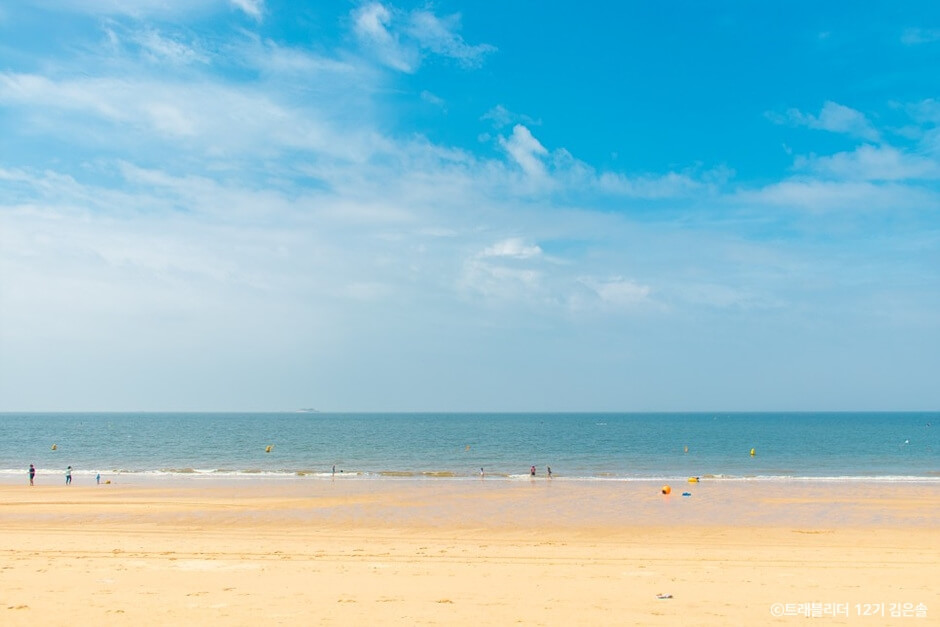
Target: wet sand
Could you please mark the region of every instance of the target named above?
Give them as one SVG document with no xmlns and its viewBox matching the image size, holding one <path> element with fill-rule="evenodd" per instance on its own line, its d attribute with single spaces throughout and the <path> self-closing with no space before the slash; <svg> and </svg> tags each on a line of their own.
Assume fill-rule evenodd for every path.
<svg viewBox="0 0 940 627">
<path fill-rule="evenodd" d="M 940 484 L 708 482 L 674 485 L 671 496 L 660 495 L 658 483 L 632 482 L 373 480 L 202 481 L 196 480 L 94 486 L 0 485 L 0 620 L 5 624 L 173 624 L 200 620 L 215 624 L 518 624 L 535 625 L 608 624 L 679 625 L 791 624 L 808 620 L 797 612 L 824 611 L 812 624 L 930 624 L 940 616 Z"/>
</svg>

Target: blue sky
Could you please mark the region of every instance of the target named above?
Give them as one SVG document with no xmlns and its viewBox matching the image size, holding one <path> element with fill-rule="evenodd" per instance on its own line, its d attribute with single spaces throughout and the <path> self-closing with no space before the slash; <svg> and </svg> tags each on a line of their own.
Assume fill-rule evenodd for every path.
<svg viewBox="0 0 940 627">
<path fill-rule="evenodd" d="M 277 410 L 444 411 L 900 410 L 940 408 L 940 6 L 933 2 L 879 3 L 616 2 L 581 6 L 558 2 L 282 2 L 270 0 L 26 0 L 0 4 L 0 410 Z"/>
</svg>

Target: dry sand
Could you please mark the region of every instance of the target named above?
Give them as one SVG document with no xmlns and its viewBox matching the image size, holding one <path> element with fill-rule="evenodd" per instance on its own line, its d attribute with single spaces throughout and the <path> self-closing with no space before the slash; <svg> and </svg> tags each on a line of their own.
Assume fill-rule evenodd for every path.
<svg viewBox="0 0 940 627">
<path fill-rule="evenodd" d="M 430 624 L 457 625 L 738 625 L 791 624 L 901 625 L 940 624 L 940 487 L 936 484 L 846 484 L 723 482 L 678 485 L 668 498 L 650 483 L 537 481 L 294 480 L 261 482 L 178 481 L 171 484 L 49 486 L 0 485 L 0 625 L 332 624 L 337 625 Z M 825 615 L 815 618 L 771 614 L 814 610 Z M 907 602 L 910 617 L 890 617 Z"/>
</svg>

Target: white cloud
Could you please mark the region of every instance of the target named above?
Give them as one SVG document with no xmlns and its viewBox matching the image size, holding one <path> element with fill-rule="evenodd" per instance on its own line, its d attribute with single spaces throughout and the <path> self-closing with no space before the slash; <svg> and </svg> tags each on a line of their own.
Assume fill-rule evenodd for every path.
<svg viewBox="0 0 940 627">
<path fill-rule="evenodd" d="M 429 91 L 423 89 L 420 94 L 421 99 L 426 102 L 435 106 L 443 108 L 445 107 L 446 103 L 443 99 Z"/>
<path fill-rule="evenodd" d="M 382 63 L 394 69 L 407 73 L 415 72 L 420 61 L 420 57 L 417 50 L 401 44 L 397 35 L 393 34 L 388 28 L 392 21 L 392 14 L 384 5 L 377 3 L 370 3 L 363 6 L 353 11 L 354 31 L 361 41 L 376 54 Z"/>
<path fill-rule="evenodd" d="M 237 0 L 81 0 L 53 0 L 56 9 L 96 15 L 124 15 L 139 19 L 151 16 L 167 17 L 202 12 L 212 8 L 224 5 Z M 32 0 L 35 4 L 44 5 L 53 4 L 50 0 Z M 254 0 L 240 0 L 246 2 L 251 2 Z"/>
<path fill-rule="evenodd" d="M 493 46 L 486 44 L 470 45 L 466 43 L 460 35 L 455 32 L 460 26 L 460 15 L 454 15 L 444 18 L 440 18 L 427 11 L 415 11 L 410 17 L 408 31 L 419 43 L 421 47 L 427 49 L 436 54 L 456 59 L 466 66 L 475 67 L 480 65 L 485 55 L 496 50 Z"/>
<path fill-rule="evenodd" d="M 242 11 L 247 15 L 260 22 L 263 16 L 265 0 L 230 0 L 231 4 Z"/>
<path fill-rule="evenodd" d="M 465 293 L 479 295 L 492 302 L 506 303 L 539 301 L 543 300 L 541 282 L 542 274 L 537 269 L 510 266 L 488 262 L 479 258 L 472 258 L 465 263 L 463 272 L 457 284 Z"/>
<path fill-rule="evenodd" d="M 583 278 L 579 281 L 592 290 L 604 304 L 618 308 L 627 308 L 634 307 L 648 301 L 651 291 L 650 287 L 622 277 L 615 277 L 607 279 Z"/>
<path fill-rule="evenodd" d="M 738 192 L 737 199 L 746 204 L 765 204 L 794 209 L 805 209 L 813 211 L 829 211 L 844 210 L 862 212 L 902 209 L 921 209 L 938 205 L 940 198 L 931 191 L 894 183 L 878 184 L 866 181 L 836 181 L 802 180 L 796 179 L 772 184 L 759 190 Z"/>
<path fill-rule="evenodd" d="M 933 124 L 940 124 L 940 100 L 929 98 L 906 107 L 909 113 L 918 121 L 922 123 Z"/>
<path fill-rule="evenodd" d="M 200 63 L 205 64 L 209 62 L 209 55 L 205 52 L 174 38 L 162 35 L 158 30 L 148 29 L 133 34 L 132 39 L 141 49 L 145 57 L 154 62 L 176 65 L 184 65 L 192 63 Z M 108 31 L 113 35 L 113 31 Z"/>
<path fill-rule="evenodd" d="M 459 14 L 441 18 L 426 10 L 418 10 L 408 13 L 392 10 L 379 2 L 371 2 L 352 11 L 353 29 L 361 43 L 375 54 L 380 62 L 394 69 L 407 73 L 414 73 L 421 64 L 424 52 L 456 60 L 465 67 L 478 67 L 486 55 L 496 49 L 488 44 L 470 45 L 456 32 L 460 25 Z"/>
<path fill-rule="evenodd" d="M 878 146 L 864 145 L 851 152 L 843 152 L 828 156 L 814 156 L 798 158 L 795 163 L 796 168 L 810 171 L 822 176 L 846 180 L 891 181 L 904 180 L 933 179 L 940 178 L 940 163 L 925 157 L 905 153 L 889 146 Z"/>
<path fill-rule="evenodd" d="M 513 134 L 508 138 L 499 137 L 499 143 L 522 170 L 529 176 L 535 178 L 543 178 L 547 175 L 543 158 L 548 155 L 548 151 L 531 133 L 525 126 L 518 124 L 513 127 Z"/>
<path fill-rule="evenodd" d="M 795 125 L 850 135 L 871 141 L 878 141 L 880 136 L 878 132 L 864 114 L 854 109 L 831 101 L 826 101 L 818 115 L 806 114 L 797 109 L 789 109 L 784 117 L 777 114 L 768 114 L 769 119 L 777 123 L 789 123 Z"/>
<path fill-rule="evenodd" d="M 157 142 L 195 141 L 188 147 L 215 156 L 239 154 L 256 151 L 260 154 L 276 154 L 284 150 L 306 150 L 358 161 L 384 145 L 384 141 L 362 125 L 357 129 L 335 129 L 322 120 L 319 111 L 296 107 L 272 99 L 263 88 L 246 88 L 211 82 L 181 82 L 144 78 L 78 78 L 55 81 L 40 75 L 0 73 L 0 102 L 20 106 L 36 115 L 41 112 L 48 116 L 50 125 L 60 125 L 75 137 L 80 124 L 58 114 L 63 111 L 94 118 L 140 134 L 133 138 L 124 133 L 116 134 L 111 140 L 139 145 L 142 136 Z M 89 141 L 100 141 L 94 134 Z"/>
<path fill-rule="evenodd" d="M 498 242 L 484 249 L 480 254 L 481 257 L 507 257 L 519 259 L 526 259 L 538 256 L 542 254 L 541 248 L 535 244 L 526 244 L 521 238 L 510 238 Z"/>
<path fill-rule="evenodd" d="M 491 122 L 494 128 L 500 129 L 511 124 L 519 123 L 532 126 L 537 126 L 542 123 L 526 115 L 514 113 L 502 105 L 498 104 L 481 116 L 481 120 L 487 120 Z"/>
</svg>

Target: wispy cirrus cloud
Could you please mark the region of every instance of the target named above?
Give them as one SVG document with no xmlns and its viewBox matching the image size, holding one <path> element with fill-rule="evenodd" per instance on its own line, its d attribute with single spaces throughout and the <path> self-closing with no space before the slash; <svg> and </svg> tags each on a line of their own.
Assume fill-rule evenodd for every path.
<svg viewBox="0 0 940 627">
<path fill-rule="evenodd" d="M 205 154 L 221 156 L 239 154 L 255 148 L 271 154 L 290 149 L 308 150 L 356 159 L 381 146 L 381 142 L 367 129 L 344 137 L 341 141 L 332 127 L 319 118 L 317 111 L 272 99 L 264 90 L 232 86 L 222 82 L 197 84 L 147 77 L 101 77 L 53 79 L 39 74 L 0 73 L 0 103 L 30 111 L 33 107 L 48 117 L 50 125 L 63 124 L 74 128 L 72 124 L 49 113 L 65 111 L 146 135 L 149 140 L 163 143 L 196 140 L 190 147 Z M 129 145 L 140 139 L 118 134 L 114 139 Z"/>
<path fill-rule="evenodd" d="M 527 176 L 536 179 L 546 179 L 546 167 L 543 160 L 550 152 L 539 142 L 525 126 L 516 124 L 513 128 L 512 134 L 507 138 L 499 137 L 499 144 Z"/>
<path fill-rule="evenodd" d="M 515 113 L 511 111 L 501 104 L 499 104 L 489 110 L 481 116 L 482 120 L 490 121 L 495 129 L 501 129 L 512 124 L 518 124 L 530 126 L 537 126 L 542 123 L 527 115 Z"/>
<path fill-rule="evenodd" d="M 620 277 L 614 277 L 605 279 L 589 278 L 579 279 L 582 283 L 593 291 L 604 305 L 620 308 L 631 308 L 647 302 L 650 298 L 651 290 L 650 286 L 639 283 L 633 280 Z"/>
<path fill-rule="evenodd" d="M 816 212 L 847 211 L 862 214 L 878 211 L 908 209 L 921 209 L 938 206 L 940 195 L 929 189 L 909 186 L 895 182 L 878 182 L 858 180 L 840 181 L 796 178 L 775 183 L 756 190 L 741 190 L 736 195 L 736 200 L 747 205 L 769 205 L 789 210 L 807 210 Z"/>
<path fill-rule="evenodd" d="M 458 33 L 460 26 L 460 15 L 453 15 L 440 18 L 429 11 L 419 10 L 411 14 L 407 27 L 407 31 L 419 44 L 422 48 L 439 55 L 457 60 L 463 65 L 470 67 L 476 67 L 480 65 L 485 57 L 496 50 L 495 46 L 487 44 L 468 44 Z"/>
<path fill-rule="evenodd" d="M 880 137 L 879 133 L 863 113 L 852 108 L 832 101 L 825 101 L 818 115 L 810 114 L 794 108 L 788 109 L 785 114 L 773 113 L 767 113 L 767 117 L 772 121 L 779 124 L 788 124 L 844 134 L 872 141 L 878 141 Z"/>
<path fill-rule="evenodd" d="M 96 0 L 91 2 L 84 0 L 23 0 L 41 7 L 52 7 L 59 10 L 96 15 L 121 15 L 139 19 L 151 17 L 165 17 L 203 13 L 223 7 L 234 7 L 252 17 L 256 17 L 254 13 L 263 11 L 264 0 Z"/>
<path fill-rule="evenodd" d="M 354 31 L 363 45 L 369 50 L 375 54 L 379 61 L 391 68 L 408 73 L 415 72 L 420 61 L 420 53 L 416 47 L 402 44 L 399 36 L 390 30 L 392 22 L 392 12 L 382 4 L 376 3 L 364 5 L 352 12 Z"/>
<path fill-rule="evenodd" d="M 209 56 L 206 52 L 191 44 L 170 36 L 163 35 L 157 29 L 147 29 L 134 35 L 134 40 L 140 47 L 143 52 L 150 60 L 160 63 L 169 63 L 173 65 L 184 65 L 192 63 L 209 63 Z"/>
<path fill-rule="evenodd" d="M 907 153 L 890 146 L 874 146 L 866 144 L 850 152 L 842 152 L 826 156 L 797 157 L 793 166 L 799 170 L 808 171 L 826 178 L 832 178 L 845 180 L 892 181 L 934 179 L 940 178 L 940 162 L 923 156 Z"/>
<path fill-rule="evenodd" d="M 231 4 L 243 12 L 250 17 L 260 22 L 262 20 L 265 8 L 265 0 L 230 0 Z"/>
<path fill-rule="evenodd" d="M 361 43 L 388 67 L 407 73 L 414 73 L 427 53 L 456 60 L 462 65 L 468 67 L 478 67 L 486 55 L 496 50 L 489 44 L 468 44 L 457 32 L 460 26 L 460 15 L 453 15 L 441 18 L 426 9 L 407 12 L 396 10 L 377 2 L 371 2 L 352 11 L 353 29 Z"/>
<path fill-rule="evenodd" d="M 520 238 L 510 238 L 498 242 L 484 249 L 480 254 L 481 257 L 506 257 L 520 259 L 526 259 L 536 257 L 542 254 L 542 249 L 536 244 L 529 244 Z"/>
</svg>

